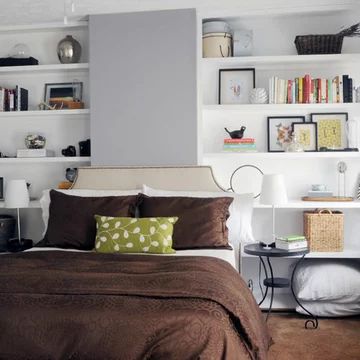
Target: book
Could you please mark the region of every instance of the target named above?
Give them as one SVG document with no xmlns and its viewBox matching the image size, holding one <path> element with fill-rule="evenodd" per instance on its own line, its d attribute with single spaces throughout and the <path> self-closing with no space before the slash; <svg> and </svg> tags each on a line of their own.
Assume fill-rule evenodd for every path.
<svg viewBox="0 0 360 360">
<path fill-rule="evenodd" d="M 45 149 L 18 149 L 17 152 L 17 157 L 20 158 L 27 158 L 46 157 L 51 157 L 55 156 L 55 155 L 54 151 Z"/>
<path fill-rule="evenodd" d="M 230 144 L 247 143 L 254 143 L 255 141 L 255 139 L 253 138 L 245 138 L 239 139 L 227 138 L 225 139 L 224 140 L 224 144 Z"/>
<path fill-rule="evenodd" d="M 256 149 L 256 145 L 254 144 L 224 144 L 223 148 L 226 149 Z"/>
<path fill-rule="evenodd" d="M 298 241 L 294 242 L 282 241 L 283 240 L 276 239 L 275 242 L 275 247 L 279 249 L 286 250 L 306 249 L 307 249 L 308 245 L 307 240 Z"/>
<path fill-rule="evenodd" d="M 301 241 L 306 240 L 306 237 L 303 235 L 288 235 L 286 236 L 282 237 L 278 237 L 276 238 L 282 241 Z"/>
</svg>

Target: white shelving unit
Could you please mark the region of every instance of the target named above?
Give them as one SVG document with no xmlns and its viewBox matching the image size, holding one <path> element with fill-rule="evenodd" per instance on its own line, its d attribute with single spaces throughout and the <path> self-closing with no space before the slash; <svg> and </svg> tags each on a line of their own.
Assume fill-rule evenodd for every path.
<svg viewBox="0 0 360 360">
<path fill-rule="evenodd" d="M 306 258 L 325 259 L 339 258 L 344 259 L 360 258 L 360 243 L 358 235 L 360 231 L 360 201 L 346 202 L 305 202 L 300 200 L 301 196 L 306 195 L 312 184 L 326 184 L 336 195 L 338 191 L 337 163 L 344 160 L 348 166 L 346 181 L 347 196 L 354 196 L 360 174 L 360 152 L 328 152 L 282 153 L 267 152 L 267 116 L 304 116 L 306 122 L 310 122 L 310 113 L 324 113 L 347 112 L 350 120 L 360 116 L 360 103 L 310 104 L 240 104 L 218 105 L 219 83 L 219 69 L 255 68 L 255 86 L 268 89 L 269 78 L 275 76 L 286 79 L 291 79 L 309 74 L 314 78 L 331 78 L 337 75 L 347 74 L 352 77 L 355 85 L 360 85 L 360 63 L 359 40 L 345 39 L 342 54 L 326 55 L 297 55 L 294 43 L 295 35 L 308 34 L 334 33 L 343 25 L 356 23 L 360 10 L 354 11 L 353 4 L 331 7 L 308 2 L 302 6 L 282 8 L 274 6 L 269 9 L 259 9 L 250 4 L 241 11 L 232 10 L 204 11 L 199 18 L 199 36 L 198 43 L 201 44 L 201 24 L 204 19 L 223 19 L 234 29 L 253 30 L 253 56 L 222 58 L 201 58 L 202 50 L 200 44 L 198 65 L 200 73 L 199 78 L 200 87 L 199 91 L 201 120 L 199 127 L 200 156 L 202 164 L 211 165 L 217 180 L 222 187 L 226 189 L 230 186 L 229 182 L 234 170 L 243 165 L 253 165 L 259 168 L 265 173 L 284 173 L 287 187 L 289 202 L 277 209 L 277 231 L 281 234 L 302 233 L 303 211 L 307 209 L 324 208 L 342 210 L 345 216 L 344 251 L 339 253 L 325 252 L 308 254 Z M 227 135 L 224 129 L 235 130 L 246 125 L 245 137 L 255 137 L 258 152 L 251 153 L 227 152 L 222 151 L 223 140 Z M 258 240 L 271 236 L 271 207 L 261 205 L 257 200 L 254 205 L 253 224 L 254 237 Z M 258 268 L 258 258 L 241 253 L 244 279 L 253 279 L 257 284 Z M 289 276 L 293 258 L 276 260 L 276 276 Z M 237 188 L 242 188 L 244 192 L 250 192 L 258 181 L 252 179 L 251 175 L 239 175 L 235 181 L 239 181 Z M 275 301 L 280 303 L 279 308 L 293 306 L 285 291 L 277 293 Z M 283 296 L 287 301 L 278 301 Z M 312 14 L 308 16 L 299 15 L 305 13 Z M 259 188 L 252 192 L 258 192 Z"/>
<path fill-rule="evenodd" d="M 14 45 L 20 42 L 25 44 L 29 47 L 30 55 L 39 60 L 39 65 L 6 67 L 0 67 L 0 87 L 13 88 L 18 85 L 29 90 L 29 111 L 0 112 L 0 151 L 5 158 L 0 158 L 0 176 L 6 180 L 19 178 L 24 179 L 31 184 L 30 193 L 31 198 L 39 198 L 43 189 L 56 188 L 60 182 L 65 180 L 65 172 L 68 167 L 88 166 L 91 162 L 90 157 L 65 157 L 61 156 L 61 150 L 70 145 L 74 145 L 79 156 L 79 142 L 90 138 L 90 101 L 89 86 L 88 25 L 86 21 L 72 22 L 67 25 L 59 23 L 0 27 L 0 45 L 4 53 L 9 52 Z M 39 104 L 44 100 L 45 84 L 50 83 L 72 83 L 83 82 L 82 99 L 85 104 L 86 109 L 39 110 Z M 46 139 L 46 148 L 55 152 L 55 157 L 37 158 L 15 158 L 17 149 L 25 148 L 24 139 L 26 135 L 31 133 L 44 135 Z M 80 63 L 72 64 L 60 64 L 57 55 L 57 43 L 67 35 L 71 35 L 80 42 L 82 49 Z M 40 213 L 35 210 L 39 208 L 39 201 L 31 201 L 30 206 L 34 211 L 23 211 L 25 236 L 35 240 L 41 239 L 42 222 Z M 0 207 L 5 206 L 0 201 Z"/>
<path fill-rule="evenodd" d="M 38 209 L 41 208 L 40 203 L 40 201 L 38 200 L 30 200 L 29 207 L 32 208 Z M 5 208 L 5 203 L 4 201 L 0 201 L 0 208 Z"/>
</svg>

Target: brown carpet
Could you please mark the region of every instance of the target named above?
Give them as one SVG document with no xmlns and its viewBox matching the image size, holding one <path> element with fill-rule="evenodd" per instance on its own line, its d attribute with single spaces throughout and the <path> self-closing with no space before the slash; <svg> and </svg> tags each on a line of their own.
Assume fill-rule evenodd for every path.
<svg viewBox="0 0 360 360">
<path fill-rule="evenodd" d="M 271 314 L 268 321 L 268 325 L 274 342 L 269 351 L 269 360 L 351 360 L 360 360 L 360 317 L 324 319 L 319 319 L 319 328 L 315 330 L 308 330 L 304 329 L 304 317 L 294 314 Z"/>
</svg>

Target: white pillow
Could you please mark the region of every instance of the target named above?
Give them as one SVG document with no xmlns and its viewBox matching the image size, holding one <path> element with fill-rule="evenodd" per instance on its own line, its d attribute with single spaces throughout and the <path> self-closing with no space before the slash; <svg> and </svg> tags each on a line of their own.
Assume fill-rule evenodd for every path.
<svg viewBox="0 0 360 360">
<path fill-rule="evenodd" d="M 84 197 L 96 197 L 117 196 L 136 195 L 142 191 L 140 190 L 102 190 L 80 189 L 72 189 L 64 190 L 56 189 L 56 191 L 67 194 L 68 195 Z M 49 218 L 50 194 L 51 189 L 43 190 L 42 195 L 40 199 L 40 205 L 42 212 L 42 217 L 44 224 L 44 230 L 42 235 L 44 236 L 46 232 L 48 224 Z"/>
<path fill-rule="evenodd" d="M 301 301 L 327 301 L 341 303 L 343 304 L 348 303 L 360 302 L 360 263 L 352 260 L 318 260 L 305 260 L 299 267 L 294 278 L 294 289 L 297 296 Z"/>
<path fill-rule="evenodd" d="M 253 209 L 253 194 L 239 194 L 227 192 L 212 192 L 190 191 L 174 191 L 155 189 L 143 184 L 142 193 L 149 196 L 157 196 L 172 197 L 177 196 L 182 197 L 201 197 L 205 198 L 226 197 L 231 197 L 234 199 L 229 208 L 230 215 L 227 221 L 227 225 L 229 232 L 229 242 L 233 245 L 237 245 L 242 242 L 247 243 L 254 242 L 254 238 L 251 224 Z"/>
<path fill-rule="evenodd" d="M 309 312 L 316 316 L 332 317 L 345 316 L 351 316 L 355 315 L 360 314 L 360 302 L 346 303 L 331 302 L 319 301 L 303 301 L 302 304 Z M 296 306 L 296 312 L 306 315 L 308 315 L 300 306 Z"/>
</svg>

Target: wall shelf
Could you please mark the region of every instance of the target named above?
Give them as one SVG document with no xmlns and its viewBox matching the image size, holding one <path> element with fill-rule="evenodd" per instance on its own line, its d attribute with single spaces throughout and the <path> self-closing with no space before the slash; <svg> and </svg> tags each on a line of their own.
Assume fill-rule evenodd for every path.
<svg viewBox="0 0 360 360">
<path fill-rule="evenodd" d="M 347 158 L 351 159 L 360 159 L 360 152 L 301 152 L 297 153 L 285 152 L 278 153 L 268 152 L 249 152 L 245 153 L 237 152 L 217 152 L 213 153 L 203 153 L 204 159 L 218 158 L 245 159 L 257 159 L 261 160 L 274 159 L 280 160 L 285 159 L 326 159 L 324 158 L 333 159 L 343 159 Z"/>
<path fill-rule="evenodd" d="M 0 118 L 24 117 L 42 117 L 65 116 L 90 115 L 90 109 L 66 109 L 64 110 L 38 110 L 20 111 L 4 112 L 0 112 Z"/>
<path fill-rule="evenodd" d="M 275 207 L 278 209 L 311 209 L 320 208 L 341 209 L 360 209 L 360 201 L 338 202 L 316 202 L 296 200 L 289 200 L 287 204 Z M 261 204 L 258 202 L 254 202 L 254 208 L 259 209 L 271 209 L 271 206 Z"/>
<path fill-rule="evenodd" d="M 29 206 L 29 208 L 41 208 L 40 203 L 40 201 L 38 200 L 31 200 Z M 5 208 L 5 202 L 2 200 L 0 200 L 0 208 Z"/>
<path fill-rule="evenodd" d="M 343 109 L 354 109 L 360 110 L 360 103 L 322 103 L 318 104 L 246 104 L 216 105 L 217 104 L 209 105 L 203 105 L 203 111 L 229 111 L 258 112 L 262 111 L 264 112 L 281 111 L 281 112 L 294 110 L 297 111 L 311 110 L 316 111 L 331 111 Z"/>
<path fill-rule="evenodd" d="M 90 157 L 41 157 L 37 158 L 0 158 L 0 164 L 10 164 L 31 163 L 88 163 L 92 160 L 91 159 Z"/>
<path fill-rule="evenodd" d="M 89 63 L 79 63 L 77 64 L 50 64 L 38 65 L 16 66 L 12 66 L 0 67 L 0 74 L 9 73 L 13 74 L 16 73 L 24 73 L 36 75 L 40 73 L 59 72 L 70 72 L 89 71 Z"/>
<path fill-rule="evenodd" d="M 325 66 L 334 65 L 339 65 L 343 66 L 349 64 L 359 63 L 360 59 L 360 55 L 358 52 L 353 54 L 340 54 L 318 55 L 291 55 L 269 56 L 254 56 L 238 57 L 216 58 L 202 58 L 202 65 L 210 65 L 218 67 L 237 66 L 253 66 L 257 69 L 264 69 L 276 67 L 289 67 L 294 68 L 295 65 L 298 68 L 301 64 L 311 68 L 315 66 L 327 64 Z"/>
<path fill-rule="evenodd" d="M 72 21 L 65 25 L 63 22 L 58 22 L 44 23 L 36 24 L 12 25 L 8 25 L 0 26 L 0 33 L 15 32 L 45 32 L 63 30 L 71 29 L 71 30 L 84 28 L 88 28 L 88 20 L 79 20 L 77 21 Z"/>
</svg>

